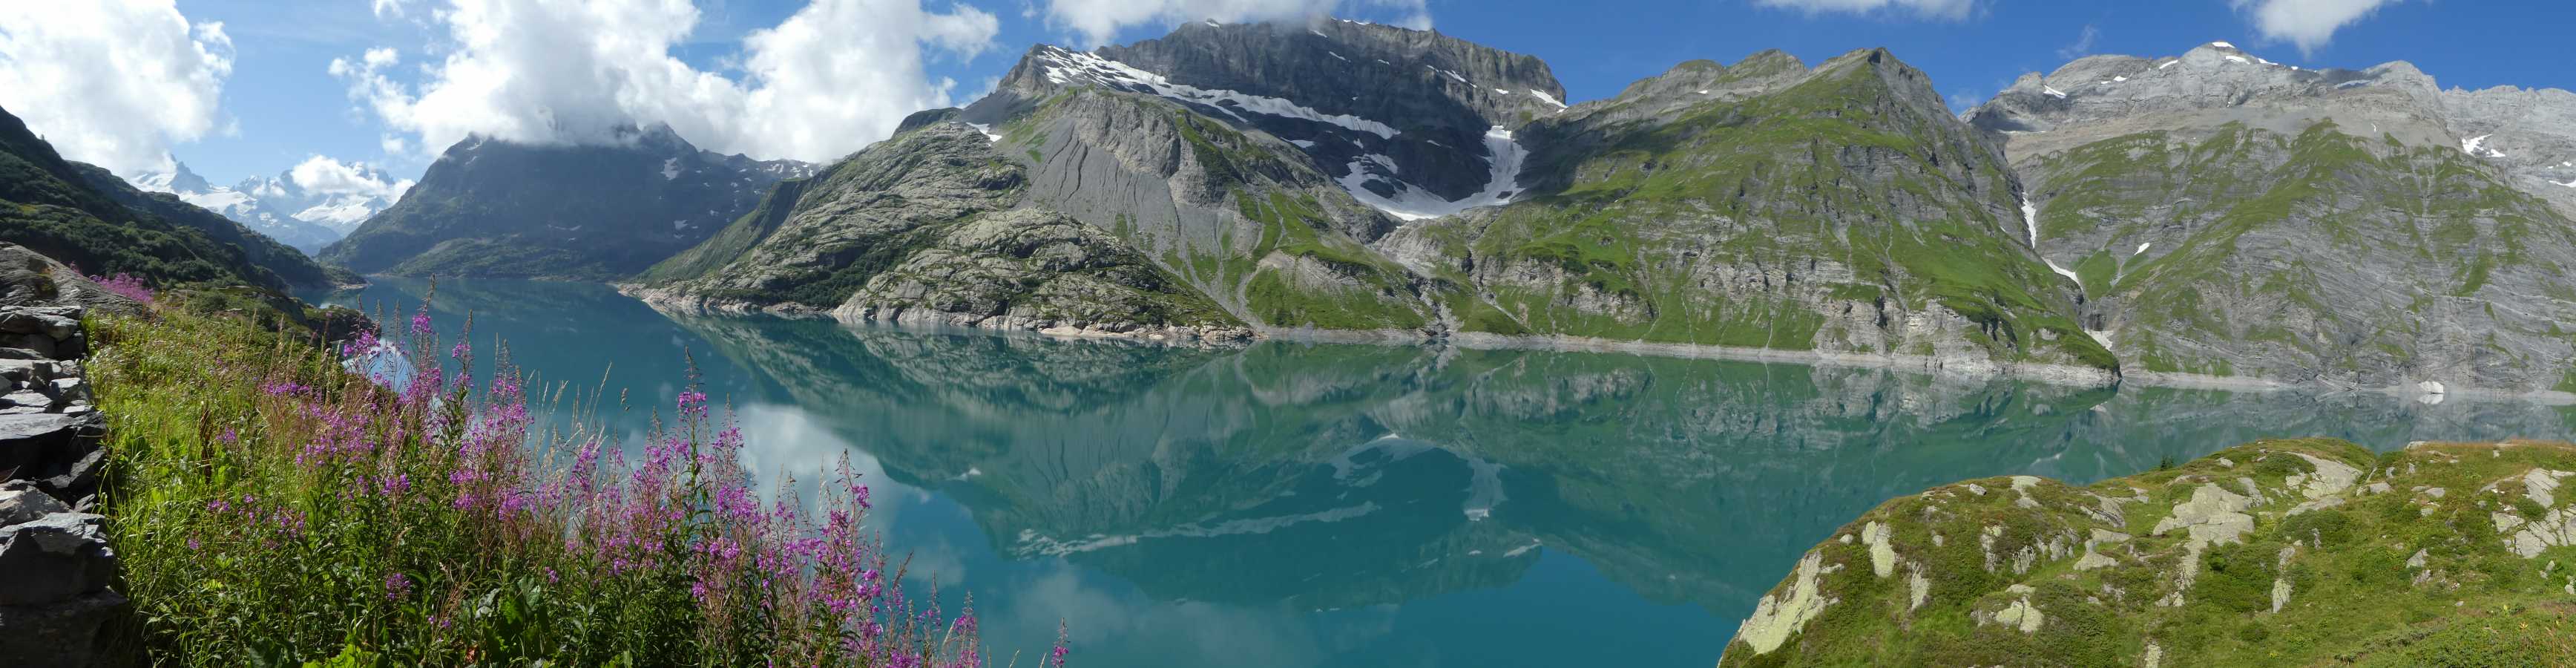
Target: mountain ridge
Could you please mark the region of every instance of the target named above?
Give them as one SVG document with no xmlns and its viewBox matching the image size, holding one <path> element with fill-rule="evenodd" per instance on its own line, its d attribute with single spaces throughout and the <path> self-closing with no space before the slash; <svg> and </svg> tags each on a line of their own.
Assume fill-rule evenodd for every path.
<svg viewBox="0 0 2576 668">
<path fill-rule="evenodd" d="M 202 284 L 224 287 L 246 285 L 278 295 L 293 287 L 322 287 L 354 281 L 355 277 L 319 264 L 296 251 L 235 222 L 164 193 L 145 193 L 100 167 L 64 160 L 48 143 L 35 136 L 18 117 L 0 109 L 0 205 L 0 237 L 92 275 L 130 274 L 163 288 Z"/>
<path fill-rule="evenodd" d="M 2576 244 L 2553 230 L 2563 204 L 2526 172 L 2493 172 L 2419 149 L 2460 139 L 2456 126 L 2496 130 L 2463 153 L 2488 160 L 2548 142 L 2546 91 L 2447 92 L 2402 61 L 2364 70 L 2303 70 L 2214 43 L 2172 57 L 2089 56 L 2023 79 L 1968 114 L 1953 113 L 1925 76 L 1884 49 L 1859 49 L 1811 66 L 1773 49 L 1734 62 L 1686 61 L 1604 99 L 1566 106 L 1543 61 L 1421 32 L 1337 20 L 1305 25 L 1186 24 L 1162 38 L 1086 51 L 1035 45 L 985 99 L 907 118 L 902 134 L 953 124 L 981 135 L 1022 174 L 1009 208 L 1049 209 L 1111 235 L 1263 337 L 1458 341 L 1474 345 L 1593 347 L 1897 366 L 1974 374 L 2023 374 L 2083 384 L 2142 381 L 2263 386 L 2280 384 L 2549 396 L 2576 391 L 2576 373 L 2545 361 L 2575 340 L 2552 331 L 2547 316 L 2485 315 L 2560 300 L 2539 288 Z M 2361 202 L 2243 188 L 2213 191 L 2248 236 L 2130 240 L 2110 261 L 2095 251 L 2124 234 L 2082 231 L 2111 212 L 2068 199 L 2075 167 L 2038 162 L 2130 129 L 2183 129 L 2204 143 L 2232 121 L 2254 145 L 2222 158 L 2231 184 L 2266 183 L 2260 171 L 2287 169 L 2363 189 L 2399 211 L 2355 228 L 2311 224 Z M 2403 278 L 2412 260 L 2235 285 L 2212 284 L 2222 270 L 2121 271 L 2119 259 L 2288 235 L 2308 258 L 2337 245 L 2345 228 L 2385 243 L 2403 230 L 2459 248 L 2458 234 L 2539 244 L 2507 255 L 2434 258 L 2448 279 Z M 707 277 L 760 241 L 745 234 L 681 254 L 628 287 L 668 307 L 708 306 L 682 283 Z M 857 293 L 866 280 L 793 306 L 738 288 L 722 307 L 881 319 L 835 299 Z M 2325 119 L 2299 106 L 2322 96 L 2344 101 L 2332 127 L 2387 126 L 2395 145 L 2335 144 L 2306 132 Z M 2464 214 L 2422 204 L 2500 184 L 2520 193 Z M 985 305 L 943 315 L 942 322 L 1031 330 L 1079 326 L 994 318 Z M 2464 122 L 2421 110 L 2475 95 L 2489 97 Z M 2225 323 L 2196 321 L 2190 295 L 2226 297 Z M 2283 263 L 2277 252 L 2192 251 L 2217 262 Z M 2365 315 L 2339 316 L 2319 296 L 2372 303 Z M 2315 162 L 2355 150 L 2376 155 L 2360 162 Z M 2332 344 L 2295 341 L 2299 329 L 2339 338 Z M 1306 81 L 1355 81 L 1327 96 Z M 2492 345 L 2461 333 L 2511 332 Z M 894 139 L 860 151 L 903 151 Z M 2124 276 L 2147 292 L 2111 289 Z"/>
</svg>

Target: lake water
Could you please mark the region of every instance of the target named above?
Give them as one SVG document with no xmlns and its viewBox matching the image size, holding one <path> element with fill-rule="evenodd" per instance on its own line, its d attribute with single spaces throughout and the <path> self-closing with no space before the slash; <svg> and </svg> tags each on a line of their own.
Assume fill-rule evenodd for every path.
<svg viewBox="0 0 2576 668">
<path fill-rule="evenodd" d="M 998 666 L 1016 651 L 1032 666 L 1067 621 L 1079 666 L 1713 666 L 1738 623 L 1808 548 L 1881 500 L 1966 478 L 2026 473 L 2084 483 L 2182 461 L 2261 436 L 2331 435 L 2387 451 L 2413 440 L 2564 439 L 2576 432 L 2576 410 L 2506 401 L 2423 403 L 2374 394 L 2237 393 L 2157 388 L 2105 390 L 1934 378 L 1873 370 L 1605 354 L 1265 342 L 1245 349 L 1208 350 L 959 331 L 922 331 L 760 318 L 667 317 L 599 285 L 482 280 L 440 282 L 433 308 L 447 333 L 470 311 L 479 351 L 497 337 L 538 383 L 607 388 L 610 426 L 637 434 L 697 369 L 709 394 L 735 407 L 755 472 L 813 482 L 844 452 L 868 475 L 878 504 L 869 521 L 912 559 L 916 587 L 936 581 L 949 601 L 970 590 Z M 383 278 L 374 287 L 328 300 L 405 314 L 418 305 L 427 283 Z"/>
</svg>

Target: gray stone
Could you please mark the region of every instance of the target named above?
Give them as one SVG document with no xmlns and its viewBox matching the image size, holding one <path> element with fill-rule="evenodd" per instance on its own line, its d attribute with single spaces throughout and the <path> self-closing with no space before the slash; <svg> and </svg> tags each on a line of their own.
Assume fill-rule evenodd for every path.
<svg viewBox="0 0 2576 668">
<path fill-rule="evenodd" d="M 38 520 L 50 514 L 70 511 L 60 500 L 41 491 L 31 481 L 13 480 L 0 484 L 0 526 L 10 526 Z"/>
<path fill-rule="evenodd" d="M 0 406 L 15 407 L 34 407 L 40 409 L 50 409 L 56 402 L 54 398 L 36 390 L 29 389 L 12 392 L 5 395 L 0 395 Z"/>
<path fill-rule="evenodd" d="M 57 341 L 68 339 L 80 332 L 79 321 L 70 318 L 22 309 L 0 310 L 0 333 L 21 334 L 40 334 Z"/>
<path fill-rule="evenodd" d="M 59 471 L 39 481 L 40 487 L 60 498 L 79 498 L 88 494 L 96 489 L 105 465 L 106 449 L 94 447 Z"/>
<path fill-rule="evenodd" d="M 114 612 L 128 603 L 127 598 L 112 590 L 102 590 L 53 604 L 17 606 L 0 605 L 0 665 L 16 668 L 85 668 L 92 665 L 97 631 Z"/>
<path fill-rule="evenodd" d="M 94 412 L 81 415 L 49 414 L 0 414 L 0 472 L 12 472 L 21 477 L 49 477 L 62 473 L 96 448 L 98 439 L 103 433 L 103 421 Z"/>
<path fill-rule="evenodd" d="M 0 378 L 6 378 L 17 383 L 33 383 L 47 381 L 59 374 L 57 363 L 49 359 L 20 360 L 16 359 L 0 359 Z"/>
<path fill-rule="evenodd" d="M 52 385 L 54 390 L 53 394 L 58 403 L 68 403 L 74 401 L 87 401 L 92 398 L 89 387 L 85 379 L 74 377 L 65 377 L 52 380 Z"/>
<path fill-rule="evenodd" d="M 46 358 L 61 357 L 61 345 L 56 339 L 40 334 L 0 334 L 0 346 L 19 348 L 31 351 Z"/>
<path fill-rule="evenodd" d="M 34 521 L 0 528 L 0 606 L 42 604 L 64 601 L 105 589 L 115 574 L 114 554 L 101 534 L 101 515 L 74 513 L 54 513 Z"/>
</svg>

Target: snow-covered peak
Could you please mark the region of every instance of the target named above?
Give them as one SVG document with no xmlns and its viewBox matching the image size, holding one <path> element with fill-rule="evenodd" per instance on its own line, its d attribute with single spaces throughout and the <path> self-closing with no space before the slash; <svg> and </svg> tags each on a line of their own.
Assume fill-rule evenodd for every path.
<svg viewBox="0 0 2576 668">
<path fill-rule="evenodd" d="M 1391 138 L 1399 132 L 1384 123 L 1348 115 L 1325 113 L 1285 99 L 1248 94 L 1229 90 L 1201 88 L 1169 81 L 1166 77 L 1091 53 L 1047 47 L 1040 57 L 1044 62 L 1046 79 L 1057 84 L 1086 83 L 1112 89 L 1151 94 L 1180 102 L 1212 108 L 1246 122 L 1252 121 L 1243 114 L 1250 113 L 1312 121 Z"/>
</svg>

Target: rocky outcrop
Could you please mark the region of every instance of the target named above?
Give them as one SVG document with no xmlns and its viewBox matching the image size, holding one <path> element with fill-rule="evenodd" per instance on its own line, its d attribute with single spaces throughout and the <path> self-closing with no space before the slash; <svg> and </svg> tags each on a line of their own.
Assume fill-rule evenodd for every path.
<svg viewBox="0 0 2576 668">
<path fill-rule="evenodd" d="M 1241 322 L 1115 235 L 1044 208 L 1010 208 L 1021 202 L 1026 169 L 994 149 L 994 140 L 972 126 L 934 114 L 911 121 L 897 138 L 871 147 L 816 179 L 789 183 L 711 242 L 655 268 L 647 277 L 663 281 L 633 290 L 648 301 L 667 308 L 827 315 L 849 321 L 947 325 L 1081 335 L 1237 341 L 1250 335 Z"/>
<path fill-rule="evenodd" d="M 1975 479 L 1888 501 L 1819 544 L 1764 600 L 1764 610 L 1798 611 L 1747 620 L 1720 665 L 2013 665 L 2017 658 L 2041 657 L 2071 665 L 2238 665 L 2252 662 L 2423 665 L 2435 657 L 2540 657 L 2565 648 L 2569 612 L 2558 606 L 2576 592 L 2576 574 L 2566 567 L 2575 500 L 2555 492 L 2576 462 L 2576 444 L 2520 442 L 2465 444 L 2416 443 L 2382 457 L 2340 440 L 2264 440 L 2223 450 L 2181 466 L 2079 487 L 2031 477 Z"/>
<path fill-rule="evenodd" d="M 130 298 L 110 291 L 70 268 L 43 255 L 12 243 L 0 242 L 0 307 L 68 307 L 101 314 L 139 315 L 143 313 L 144 306 Z"/>
<path fill-rule="evenodd" d="M 833 311 L 842 320 L 940 324 L 1061 334 L 1238 340 L 1251 334 L 1215 305 L 1171 279 L 1124 242 L 1063 215 L 1041 210 L 1020 209 L 981 216 L 942 232 L 928 247 L 877 275 Z"/>
<path fill-rule="evenodd" d="M 87 666 L 94 635 L 109 614 L 126 603 L 124 597 L 109 588 L 116 571 L 115 555 L 102 532 L 98 495 L 106 454 L 100 443 L 104 425 L 80 366 L 88 347 L 78 322 L 84 311 L 75 306 L 30 307 L 0 306 L 0 346 L 0 380 L 8 389 L 0 398 L 0 666 Z"/>
</svg>

